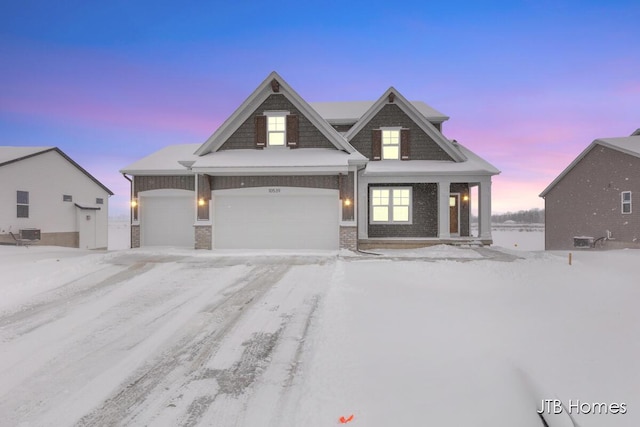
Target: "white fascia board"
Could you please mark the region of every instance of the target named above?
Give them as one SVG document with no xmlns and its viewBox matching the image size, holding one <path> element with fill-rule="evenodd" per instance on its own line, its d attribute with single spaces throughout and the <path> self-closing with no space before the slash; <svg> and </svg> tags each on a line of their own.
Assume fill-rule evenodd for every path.
<svg viewBox="0 0 640 427">
<path fill-rule="evenodd" d="M 212 135 L 207 140 L 195 153 L 197 155 L 203 155 L 218 150 L 221 146 L 255 110 L 261 103 L 274 93 L 271 89 L 271 82 L 274 78 L 278 82 L 280 88 L 278 93 L 282 94 L 298 108 L 302 114 L 314 124 L 320 131 L 337 149 L 346 151 L 349 153 L 356 152 L 355 148 L 325 120 L 301 97 L 293 90 L 283 78 L 274 71 L 267 76 L 267 77 L 258 87 Z"/>
<path fill-rule="evenodd" d="M 342 166 L 325 166 L 311 167 L 307 166 L 303 167 L 217 167 L 209 168 L 205 167 L 192 169 L 194 173 L 202 173 L 217 176 L 235 176 L 242 175 L 242 176 L 259 175 L 331 175 L 339 173 L 347 173 L 349 169 L 347 165 Z"/>
<path fill-rule="evenodd" d="M 371 183 L 389 183 L 393 184 L 400 183 L 436 183 L 442 181 L 453 183 L 459 182 L 462 183 L 474 183 L 485 182 L 491 179 L 491 175 L 481 174 L 458 175 L 452 174 L 412 175 L 398 175 L 390 176 L 374 175 L 374 176 L 363 174 L 358 180 L 364 185 Z"/>
<path fill-rule="evenodd" d="M 134 169 L 124 169 L 119 171 L 121 174 L 125 174 L 137 176 L 152 175 L 156 176 L 157 175 L 162 175 L 173 176 L 177 175 L 182 176 L 187 176 L 195 174 L 188 170 L 177 170 L 159 169 L 155 170 L 145 169 L 146 170 L 138 169 L 140 170 Z"/>
<path fill-rule="evenodd" d="M 429 136 L 449 155 L 457 162 L 466 160 L 465 156 L 453 146 L 451 142 L 447 139 L 430 123 L 428 119 L 417 110 L 415 106 L 393 87 L 390 87 L 369 109 L 360 119 L 345 135 L 346 139 L 350 140 L 361 131 L 364 127 L 387 103 L 389 94 L 394 92 L 395 98 L 393 103 L 397 105 Z"/>
<path fill-rule="evenodd" d="M 567 174 L 579 163 L 594 146 L 598 144 L 598 140 L 595 140 L 584 150 L 558 175 L 539 195 L 539 197 L 544 198 L 550 190 L 561 181 L 564 177 Z"/>
</svg>

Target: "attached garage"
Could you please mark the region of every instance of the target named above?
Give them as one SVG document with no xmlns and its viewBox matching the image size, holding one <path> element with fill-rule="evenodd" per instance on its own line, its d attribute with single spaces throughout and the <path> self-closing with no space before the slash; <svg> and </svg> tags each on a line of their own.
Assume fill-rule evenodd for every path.
<svg viewBox="0 0 640 427">
<path fill-rule="evenodd" d="M 193 191 L 168 189 L 146 191 L 138 193 L 141 230 L 141 246 L 159 246 L 194 247 L 195 196 Z"/>
<path fill-rule="evenodd" d="M 214 215 L 213 246 L 220 249 L 318 249 L 335 250 L 339 248 L 339 190 L 325 189 L 282 187 L 258 187 L 241 189 L 217 190 L 213 192 Z"/>
</svg>

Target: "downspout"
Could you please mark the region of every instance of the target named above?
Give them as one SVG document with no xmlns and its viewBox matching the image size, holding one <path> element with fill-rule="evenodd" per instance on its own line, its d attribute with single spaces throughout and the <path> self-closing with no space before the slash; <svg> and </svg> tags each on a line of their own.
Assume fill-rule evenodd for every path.
<svg viewBox="0 0 640 427">
<path fill-rule="evenodd" d="M 123 177 L 129 181 L 130 183 L 130 197 L 129 201 L 130 219 L 130 225 L 132 224 L 133 220 L 133 210 L 131 207 L 131 200 L 133 200 L 133 181 L 124 173 L 122 173 Z"/>
</svg>

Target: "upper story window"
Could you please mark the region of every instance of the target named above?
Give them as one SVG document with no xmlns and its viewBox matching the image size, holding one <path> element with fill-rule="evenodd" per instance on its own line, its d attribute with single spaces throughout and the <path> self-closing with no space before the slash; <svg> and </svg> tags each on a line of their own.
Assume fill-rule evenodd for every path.
<svg viewBox="0 0 640 427">
<path fill-rule="evenodd" d="M 29 191 L 17 191 L 17 218 L 29 218 Z"/>
<path fill-rule="evenodd" d="M 382 129 L 382 159 L 389 160 L 398 160 L 400 155 L 400 129 Z"/>
<path fill-rule="evenodd" d="M 267 146 L 285 146 L 286 140 L 286 117 L 288 113 L 284 112 L 279 112 L 275 113 L 265 113 L 267 116 Z"/>
<path fill-rule="evenodd" d="M 96 204 L 104 204 L 104 199 L 102 198 L 96 198 Z"/>
<path fill-rule="evenodd" d="M 628 214 L 632 213 L 632 195 L 631 191 L 625 191 L 621 193 L 621 212 L 624 214 Z"/>
<path fill-rule="evenodd" d="M 63 195 L 63 201 L 66 202 L 72 202 L 72 196 L 70 195 Z"/>
</svg>

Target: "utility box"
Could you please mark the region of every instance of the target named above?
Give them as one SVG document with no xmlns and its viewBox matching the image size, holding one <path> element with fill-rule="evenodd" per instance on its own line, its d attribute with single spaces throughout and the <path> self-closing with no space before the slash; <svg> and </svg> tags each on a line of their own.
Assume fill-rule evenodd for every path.
<svg viewBox="0 0 640 427">
<path fill-rule="evenodd" d="M 576 236 L 572 239 L 574 239 L 574 247 L 577 248 L 592 248 L 594 243 L 594 239 L 593 237 L 585 236 Z"/>
<path fill-rule="evenodd" d="M 20 237 L 21 239 L 32 240 L 40 240 L 41 238 L 41 229 L 29 228 L 27 229 L 22 229 L 19 231 Z"/>
</svg>

